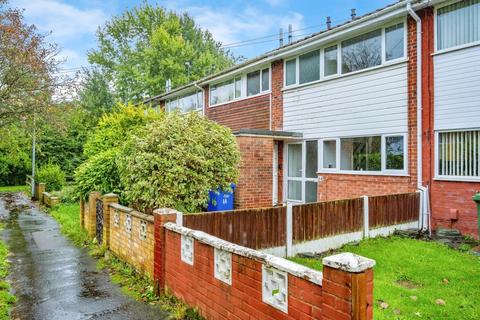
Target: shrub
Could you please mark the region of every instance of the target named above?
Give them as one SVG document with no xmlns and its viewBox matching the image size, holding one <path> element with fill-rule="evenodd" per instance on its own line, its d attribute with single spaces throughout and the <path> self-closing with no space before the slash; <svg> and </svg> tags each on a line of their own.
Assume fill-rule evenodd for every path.
<svg viewBox="0 0 480 320">
<path fill-rule="evenodd" d="M 84 153 L 86 160 L 77 169 L 75 173 L 75 192 L 85 199 L 91 191 L 99 191 L 103 193 L 114 192 L 118 193 L 121 198 L 123 191 L 121 187 L 116 161 L 118 154 L 129 135 L 136 131 L 139 127 L 144 127 L 146 123 L 160 118 L 163 114 L 156 113 L 151 109 L 146 109 L 142 106 L 138 106 L 128 105 L 126 106 L 120 105 L 117 111 L 105 115 L 100 119 L 98 127 L 88 139 L 84 148 Z"/>
<path fill-rule="evenodd" d="M 57 191 L 61 189 L 65 184 L 66 180 L 65 173 L 62 171 L 60 166 L 56 164 L 46 164 L 39 169 L 36 175 L 36 181 L 46 184 L 46 191 Z"/>
<path fill-rule="evenodd" d="M 121 180 L 126 200 L 139 209 L 149 209 L 161 207 L 169 207 L 186 212 L 197 212 L 206 206 L 208 199 L 208 190 L 220 187 L 227 190 L 232 182 L 236 182 L 238 177 L 238 166 L 240 155 L 236 141 L 230 130 L 196 113 L 191 113 L 183 115 L 174 112 L 167 114 L 159 120 L 150 123 L 136 134 L 131 136 L 128 142 L 124 147 L 118 159 Z"/>
<path fill-rule="evenodd" d="M 79 199 L 79 194 L 75 189 L 73 186 L 65 186 L 58 192 L 58 196 L 60 197 L 62 203 L 78 203 Z"/>
</svg>

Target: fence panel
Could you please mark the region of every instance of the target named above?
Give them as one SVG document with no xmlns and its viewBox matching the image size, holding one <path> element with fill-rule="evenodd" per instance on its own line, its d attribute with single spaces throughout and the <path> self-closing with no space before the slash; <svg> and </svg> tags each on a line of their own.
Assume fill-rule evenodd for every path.
<svg viewBox="0 0 480 320">
<path fill-rule="evenodd" d="M 419 218 L 420 195 L 418 192 L 398 194 L 390 195 L 369 197 L 369 224 L 370 228 L 400 224 L 415 221 Z"/>
<path fill-rule="evenodd" d="M 293 243 L 296 243 L 313 240 L 344 233 L 353 232 L 362 230 L 363 224 L 363 199 L 348 199 L 342 200 L 298 205 L 293 207 Z"/>
<path fill-rule="evenodd" d="M 286 221 L 286 207 L 272 207 L 270 208 L 248 209 L 185 215 L 183 218 L 183 223 L 185 227 L 196 230 L 200 230 L 222 239 L 236 244 L 254 249 L 270 248 L 285 245 Z"/>
</svg>

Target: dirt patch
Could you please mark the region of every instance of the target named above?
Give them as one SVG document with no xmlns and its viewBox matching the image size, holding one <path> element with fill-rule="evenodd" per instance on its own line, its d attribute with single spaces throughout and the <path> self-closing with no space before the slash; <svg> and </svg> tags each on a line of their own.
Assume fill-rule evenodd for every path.
<svg viewBox="0 0 480 320">
<path fill-rule="evenodd" d="M 398 284 L 398 285 L 407 289 L 414 290 L 412 289 L 417 289 L 421 287 L 421 285 L 407 279 L 400 279 L 395 282 Z"/>
</svg>

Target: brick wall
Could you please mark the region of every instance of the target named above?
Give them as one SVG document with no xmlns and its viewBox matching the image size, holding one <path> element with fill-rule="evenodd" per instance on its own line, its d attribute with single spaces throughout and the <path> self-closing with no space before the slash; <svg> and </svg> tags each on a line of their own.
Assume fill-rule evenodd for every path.
<svg viewBox="0 0 480 320">
<path fill-rule="evenodd" d="M 373 273 L 371 267 L 353 272 L 339 269 L 330 265 L 324 267 L 323 282 L 321 273 L 280 258 L 258 253 L 253 250 L 233 245 L 213 237 L 171 224 L 167 224 L 165 229 L 164 258 L 163 270 L 164 274 L 164 287 L 190 305 L 197 307 L 201 315 L 209 319 L 357 319 L 373 319 Z M 262 271 L 265 265 L 286 275 L 287 289 L 286 310 L 279 309 L 266 302 L 262 293 L 265 275 Z M 226 272 L 231 274 L 231 282 L 227 283 L 215 278 L 215 249 L 226 248 L 231 255 L 231 268 Z M 193 239 L 193 251 L 191 264 L 182 260 L 182 235 Z"/>
<path fill-rule="evenodd" d="M 423 131 L 422 135 L 423 141 L 422 151 L 423 165 L 423 178 L 424 184 L 430 186 L 430 197 L 432 220 L 432 227 L 435 229 L 439 227 L 459 229 L 463 234 L 478 237 L 477 211 L 476 206 L 471 197 L 480 189 L 480 183 L 447 181 L 435 180 L 434 135 L 434 69 L 432 53 L 434 53 L 434 13 L 432 8 L 427 8 L 418 13 L 422 19 L 422 94 L 423 112 L 422 117 Z"/>
<path fill-rule="evenodd" d="M 416 181 L 410 177 L 404 177 L 369 175 L 337 174 L 322 174 L 319 175 L 318 190 L 318 201 L 328 201 L 333 200 L 359 197 L 364 195 L 371 196 L 391 194 L 412 192 L 416 190 Z"/>
<path fill-rule="evenodd" d="M 235 208 L 243 208 L 264 207 L 272 205 L 273 162 L 274 142 L 272 138 L 249 136 L 237 136 L 237 143 L 239 147 L 241 155 L 241 160 L 239 168 L 240 175 L 235 194 Z"/>
<path fill-rule="evenodd" d="M 283 85 L 284 71 L 283 69 L 284 65 L 283 60 L 276 60 L 271 65 L 271 73 L 272 71 L 271 80 L 271 97 L 272 101 L 271 106 L 272 111 L 271 120 L 271 130 L 278 131 L 283 130 L 283 91 L 282 93 Z"/>
<path fill-rule="evenodd" d="M 153 216 L 144 214 L 123 206 L 113 203 L 110 207 L 110 219 L 109 223 L 110 233 L 110 241 L 109 248 L 114 255 L 135 267 L 138 271 L 147 275 L 152 279 L 154 274 L 154 225 Z M 131 223 L 131 228 L 127 228 L 127 218 L 129 215 Z M 142 222 L 146 228 L 145 232 L 142 232 Z"/>
</svg>

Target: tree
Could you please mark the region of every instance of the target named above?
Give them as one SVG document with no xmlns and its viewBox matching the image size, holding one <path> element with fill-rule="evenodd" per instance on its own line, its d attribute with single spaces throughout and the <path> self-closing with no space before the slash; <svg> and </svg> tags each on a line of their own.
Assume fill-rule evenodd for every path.
<svg viewBox="0 0 480 320">
<path fill-rule="evenodd" d="M 37 112 L 46 106 L 45 101 L 49 100 L 56 86 L 62 85 L 54 75 L 58 68 L 60 61 L 55 59 L 58 49 L 56 45 L 47 43 L 44 35 L 39 34 L 34 25 L 26 25 L 23 21 L 22 13 L 19 9 L 7 8 L 7 0 L 0 0 L 0 127 L 4 126 Z"/>
<path fill-rule="evenodd" d="M 10 124 L 0 128 L 0 185 L 14 185 L 25 184 L 26 176 L 31 169 L 31 160 L 30 156 L 31 138 L 26 130 L 21 126 L 17 124 Z"/>
<path fill-rule="evenodd" d="M 89 115 L 91 122 L 95 125 L 98 120 L 104 113 L 108 113 L 112 111 L 115 105 L 114 95 L 105 76 L 100 70 L 94 68 L 90 70 L 87 69 L 83 70 L 83 80 L 81 86 L 81 88 L 78 93 L 78 101 L 79 107 L 86 111 Z"/>
<path fill-rule="evenodd" d="M 181 85 L 198 79 L 206 75 L 223 69 L 233 64 L 235 58 L 228 52 L 223 50 L 220 43 L 215 41 L 209 31 L 201 30 L 187 14 L 179 15 L 173 12 L 167 12 L 164 8 L 154 6 L 144 3 L 143 5 L 132 9 L 113 19 L 97 32 L 99 48 L 88 53 L 90 63 L 97 65 L 114 84 L 116 94 L 123 102 L 132 101 L 141 101 L 147 96 L 152 96 L 165 92 L 165 81 L 170 78 L 173 86 Z"/>
<path fill-rule="evenodd" d="M 236 182 L 238 178 L 238 167 L 240 155 L 235 138 L 229 129 L 214 122 L 194 112 L 186 114 L 171 112 L 148 124 L 136 132 L 124 146 L 117 160 L 123 190 L 126 201 L 138 209 L 149 211 L 154 208 L 165 207 L 175 208 L 184 212 L 198 212 L 207 206 L 209 190 L 215 190 L 219 187 L 229 190 L 231 182 Z"/>
</svg>

